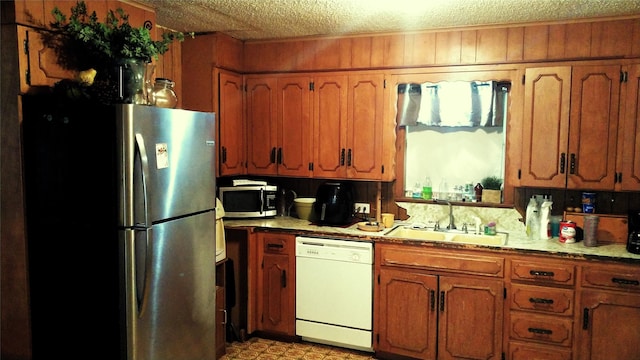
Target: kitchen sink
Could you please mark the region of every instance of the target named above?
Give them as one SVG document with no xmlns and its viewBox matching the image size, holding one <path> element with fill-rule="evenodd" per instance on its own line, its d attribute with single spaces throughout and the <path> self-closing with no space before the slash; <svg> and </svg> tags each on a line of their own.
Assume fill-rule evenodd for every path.
<svg viewBox="0 0 640 360">
<path fill-rule="evenodd" d="M 505 233 L 498 233 L 495 235 L 473 234 L 454 234 L 450 239 L 450 241 L 460 243 L 464 243 L 486 245 L 506 245 L 508 235 Z"/>
<path fill-rule="evenodd" d="M 446 240 L 446 233 L 438 231 L 427 230 L 423 229 L 418 229 L 400 226 L 392 230 L 386 234 L 393 237 L 414 239 L 418 240 L 437 241 L 442 241 Z"/>
<path fill-rule="evenodd" d="M 391 237 L 404 238 L 413 240 L 430 241 L 438 241 L 458 243 L 501 246 L 507 243 L 508 234 L 504 233 L 498 233 L 495 235 L 490 235 L 467 233 L 459 231 L 439 231 L 416 228 L 401 226 L 399 226 L 384 234 Z"/>
</svg>

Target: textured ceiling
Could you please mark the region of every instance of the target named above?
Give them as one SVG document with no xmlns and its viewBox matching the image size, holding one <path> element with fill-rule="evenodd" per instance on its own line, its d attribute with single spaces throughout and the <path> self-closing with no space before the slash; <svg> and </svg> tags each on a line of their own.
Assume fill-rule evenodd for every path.
<svg viewBox="0 0 640 360">
<path fill-rule="evenodd" d="M 241 40 L 260 39 L 275 39 L 311 36 L 323 36 L 439 29 L 454 27 L 517 24 L 542 21 L 546 22 L 632 15 L 640 15 L 640 0 L 165 0 L 164 0 L 137 0 L 156 8 L 157 22 L 167 28 L 187 32 L 222 32 Z"/>
</svg>

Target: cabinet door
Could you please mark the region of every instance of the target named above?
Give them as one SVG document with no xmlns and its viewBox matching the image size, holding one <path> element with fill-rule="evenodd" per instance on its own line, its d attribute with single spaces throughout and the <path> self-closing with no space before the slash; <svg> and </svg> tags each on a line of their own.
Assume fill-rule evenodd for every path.
<svg viewBox="0 0 640 360">
<path fill-rule="evenodd" d="M 293 247 L 295 243 L 295 236 L 275 233 L 261 233 L 258 238 L 260 246 L 261 260 L 258 290 L 258 324 L 259 330 L 293 336 L 295 335 L 295 260 Z"/>
<path fill-rule="evenodd" d="M 502 348 L 504 288 L 501 281 L 495 280 L 441 276 L 439 294 L 439 318 L 438 359 L 500 359 L 502 355 Z"/>
<path fill-rule="evenodd" d="M 384 87 L 384 74 L 367 74 L 363 75 L 349 75 L 348 107 L 347 148 L 346 160 L 347 170 L 347 177 L 352 179 L 377 180 L 382 178 L 383 146 L 383 109 Z"/>
<path fill-rule="evenodd" d="M 219 109 L 217 117 L 219 133 L 219 167 L 221 176 L 232 175 L 239 175 L 244 174 L 246 170 L 245 163 L 246 159 L 245 142 L 245 124 L 243 114 L 243 84 L 241 75 L 225 71 L 221 71 L 219 75 L 219 99 L 220 97 Z"/>
<path fill-rule="evenodd" d="M 347 100 L 348 84 L 346 76 L 335 75 L 337 76 L 319 76 L 314 78 L 313 105 L 313 176 L 317 178 L 346 178 L 345 158 L 346 154 L 346 136 L 347 116 Z"/>
<path fill-rule="evenodd" d="M 623 96 L 621 96 L 621 109 L 620 130 L 618 136 L 618 142 L 619 146 L 617 159 L 618 165 L 618 179 L 617 190 L 628 190 L 637 191 L 640 187 L 640 136 L 638 136 L 640 129 L 640 65 L 636 64 L 628 67 L 627 72 L 627 82 L 623 87 Z"/>
<path fill-rule="evenodd" d="M 537 186 L 551 188 L 564 188 L 566 184 L 566 174 L 568 170 L 568 140 L 571 82 L 571 66 L 559 67 L 531 68 L 526 70 L 525 81 L 525 104 L 523 120 L 522 168 L 520 186 Z"/>
<path fill-rule="evenodd" d="M 616 178 L 615 174 L 620 82 L 620 66 L 574 66 L 572 72 L 571 105 L 568 160 L 569 168 L 567 183 L 567 188 L 602 190 L 613 190 Z"/>
<path fill-rule="evenodd" d="M 294 313 L 294 304 L 290 301 L 288 285 L 290 287 L 291 279 L 287 278 L 292 274 L 289 270 L 289 261 L 288 256 L 265 254 L 263 265 L 263 291 L 262 296 L 263 310 L 261 319 L 262 323 L 262 330 L 267 331 L 271 331 L 286 334 L 293 335 Z"/>
<path fill-rule="evenodd" d="M 40 34 L 37 30 L 28 27 L 18 26 L 18 42 L 23 47 L 20 52 L 19 64 L 20 62 L 20 91 L 24 93 L 28 91 L 31 86 L 52 86 L 57 82 L 63 79 L 73 79 L 75 76 L 74 71 L 64 69 L 58 62 L 58 58 L 54 50 L 45 45 Z"/>
<path fill-rule="evenodd" d="M 248 77 L 246 80 L 247 139 L 248 143 L 247 166 L 247 173 L 257 175 L 275 175 L 277 172 L 276 153 L 277 149 L 277 125 L 276 121 L 277 115 L 277 79 L 268 77 Z"/>
<path fill-rule="evenodd" d="M 395 270 L 383 269 L 380 272 L 379 296 L 376 308 L 379 339 L 378 338 L 376 351 L 385 352 L 423 359 L 436 359 L 437 319 L 437 308 L 436 297 L 438 281 L 436 276 Z"/>
<path fill-rule="evenodd" d="M 610 359 L 640 359 L 640 347 L 637 346 L 637 342 L 640 337 L 640 295 L 619 293 L 604 291 L 597 291 L 587 290 L 582 292 L 582 320 L 581 327 L 575 331 L 579 333 L 579 359 L 605 360 Z"/>
<path fill-rule="evenodd" d="M 278 124 L 278 145 L 276 159 L 279 175 L 306 177 L 310 176 L 311 148 L 311 127 L 310 78 L 305 76 L 297 77 L 278 78 L 278 85 L 277 116 Z"/>
<path fill-rule="evenodd" d="M 226 352 L 226 334 L 227 314 L 225 306 L 225 288 L 221 286 L 217 286 L 216 289 L 216 331 L 215 335 L 216 341 L 216 358 L 222 357 Z"/>
</svg>

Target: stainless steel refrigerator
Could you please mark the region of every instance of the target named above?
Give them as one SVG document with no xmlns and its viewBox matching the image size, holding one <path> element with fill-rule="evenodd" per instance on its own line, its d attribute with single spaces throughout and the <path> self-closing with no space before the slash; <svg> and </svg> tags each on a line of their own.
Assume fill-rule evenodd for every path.
<svg viewBox="0 0 640 360">
<path fill-rule="evenodd" d="M 63 104 L 50 97 L 26 97 L 23 101 L 24 117 L 25 191 L 34 359 L 61 356 L 65 358 L 103 358 L 136 360 L 191 359 L 215 359 L 215 136 L 214 114 L 136 105 L 103 106 L 81 103 Z"/>
</svg>

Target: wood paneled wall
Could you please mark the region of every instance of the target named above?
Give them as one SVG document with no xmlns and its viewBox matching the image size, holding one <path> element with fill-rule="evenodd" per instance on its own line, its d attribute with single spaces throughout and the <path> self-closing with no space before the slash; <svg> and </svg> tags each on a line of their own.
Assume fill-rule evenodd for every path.
<svg viewBox="0 0 640 360">
<path fill-rule="evenodd" d="M 279 41 L 246 41 L 244 48 L 244 72 L 273 72 L 327 70 L 350 70 L 370 68 L 394 68 L 451 65 L 490 64 L 568 60 L 640 57 L 640 17 L 603 21 L 472 29 L 408 33 L 404 34 L 298 39 Z"/>
</svg>

